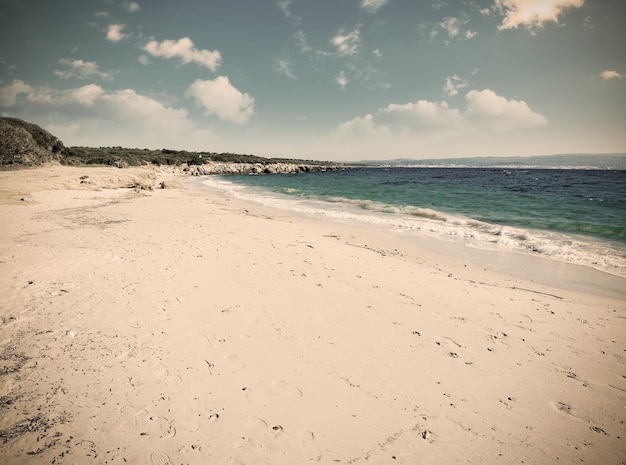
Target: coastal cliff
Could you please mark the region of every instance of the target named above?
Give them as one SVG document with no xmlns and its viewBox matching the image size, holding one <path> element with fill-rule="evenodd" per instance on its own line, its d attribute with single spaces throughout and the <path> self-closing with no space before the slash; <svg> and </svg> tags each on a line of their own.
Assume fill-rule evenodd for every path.
<svg viewBox="0 0 626 465">
<path fill-rule="evenodd" d="M 0 165 L 18 165 L 33 166 L 54 161 L 60 161 L 62 155 L 64 150 L 64 145 L 59 139 L 37 125 L 15 118 L 2 117 L 0 120 Z"/>
</svg>

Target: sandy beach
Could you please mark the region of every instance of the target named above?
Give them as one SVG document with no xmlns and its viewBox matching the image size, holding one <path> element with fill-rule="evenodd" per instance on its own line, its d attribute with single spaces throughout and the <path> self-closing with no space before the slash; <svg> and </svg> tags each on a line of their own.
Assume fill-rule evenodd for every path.
<svg viewBox="0 0 626 465">
<path fill-rule="evenodd" d="M 208 189 L 198 189 L 174 173 L 146 168 L 73 168 L 54 165 L 0 174 L 0 464 L 216 464 L 220 465 L 369 464 L 626 464 L 626 289 L 626 280 L 607 276 L 612 292 L 558 285 L 559 278 L 541 279 L 531 270 L 510 274 L 441 245 L 438 251 L 384 231 L 306 217 L 228 198 Z M 566 280 L 576 282 L 574 267 Z"/>
</svg>

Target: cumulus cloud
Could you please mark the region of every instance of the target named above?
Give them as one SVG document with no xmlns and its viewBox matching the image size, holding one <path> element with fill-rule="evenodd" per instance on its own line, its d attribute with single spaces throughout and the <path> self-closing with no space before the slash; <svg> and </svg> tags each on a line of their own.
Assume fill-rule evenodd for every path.
<svg viewBox="0 0 626 465">
<path fill-rule="evenodd" d="M 243 124 L 248 123 L 254 112 L 254 99 L 246 93 L 242 93 L 232 85 L 227 77 L 223 76 L 219 76 L 214 80 L 196 80 L 185 92 L 186 97 L 195 99 L 196 105 L 203 107 L 207 115 L 216 115 L 223 121 L 229 121 L 238 124 Z"/>
<path fill-rule="evenodd" d="M 349 56 L 354 55 L 357 51 L 361 41 L 359 29 L 355 29 L 355 30 L 351 32 L 346 34 L 340 33 L 334 36 L 330 42 L 336 47 L 338 56 Z"/>
<path fill-rule="evenodd" d="M 57 110 L 75 107 L 92 107 L 99 98 L 104 94 L 104 90 L 99 86 L 95 84 L 89 84 L 78 88 L 62 90 L 55 90 L 48 87 L 33 88 L 27 95 L 27 104 L 31 104 L 37 106 L 53 108 Z"/>
<path fill-rule="evenodd" d="M 444 87 L 444 92 L 448 97 L 457 95 L 459 90 L 468 86 L 468 82 L 462 79 L 458 75 L 454 75 L 446 78 L 446 81 Z"/>
<path fill-rule="evenodd" d="M 123 31 L 125 26 L 120 24 L 110 24 L 107 30 L 106 39 L 113 42 L 118 42 L 122 40 L 128 36 Z"/>
<path fill-rule="evenodd" d="M 200 50 L 195 47 L 192 41 L 189 38 L 185 37 L 178 40 L 165 40 L 161 42 L 154 40 L 149 41 L 142 49 L 153 56 L 169 59 L 174 58 L 180 58 L 183 64 L 187 64 L 192 62 L 215 71 L 220 64 L 221 60 L 221 55 L 219 51 Z"/>
<path fill-rule="evenodd" d="M 388 0 L 361 0 L 361 9 L 363 9 L 368 12 L 373 13 L 377 11 L 381 8 L 388 3 Z"/>
<path fill-rule="evenodd" d="M 447 102 L 432 102 L 425 100 L 418 100 L 417 102 L 404 104 L 391 104 L 385 108 L 380 110 L 377 116 L 377 120 L 384 125 L 399 128 L 413 132 L 431 131 L 438 128 L 448 130 L 462 124 L 461 112 L 457 109 L 450 108 Z"/>
<path fill-rule="evenodd" d="M 487 89 L 481 91 L 471 90 L 465 96 L 466 107 L 462 109 L 452 107 L 446 102 L 433 102 L 426 100 L 420 100 L 404 104 L 392 104 L 364 117 L 358 117 L 340 124 L 334 133 L 346 136 L 351 135 L 380 135 L 385 134 L 426 135 L 433 137 L 447 135 L 460 135 L 478 131 L 489 132 L 502 132 L 546 126 L 547 121 L 544 116 L 533 111 L 526 102 L 506 99 Z"/>
<path fill-rule="evenodd" d="M 94 84 L 72 89 L 60 90 L 43 87 L 33 87 L 21 81 L 16 81 L 5 87 L 0 87 L 0 107 L 8 107 L 15 116 L 50 123 L 42 124 L 68 145 L 82 145 L 99 146 L 120 145 L 129 147 L 178 148 L 201 150 L 208 148 L 206 144 L 215 143 L 216 137 L 209 129 L 199 128 L 189 119 L 187 110 L 171 107 L 131 89 L 125 89 L 109 92 Z M 25 94 L 25 99 L 18 101 L 14 97 L 18 94 Z"/>
<path fill-rule="evenodd" d="M 472 90 L 467 93 L 465 97 L 467 105 L 467 109 L 464 114 L 464 118 L 473 124 L 497 130 L 505 131 L 520 128 L 524 128 L 545 126 L 547 122 L 546 118 L 541 114 L 533 112 L 527 103 L 523 101 L 511 100 L 507 100 L 505 97 L 499 96 L 491 90 L 487 89 L 480 91 Z"/>
<path fill-rule="evenodd" d="M 363 117 L 358 117 L 340 124 L 338 125 L 333 134 L 340 137 L 344 136 L 348 137 L 359 136 L 378 137 L 391 135 L 389 129 L 385 126 L 377 124 L 374 120 L 374 115 L 368 114 Z"/>
<path fill-rule="evenodd" d="M 604 70 L 600 75 L 600 76 L 603 80 L 620 79 L 625 78 L 626 76 L 626 75 L 621 74 L 613 70 Z"/>
<path fill-rule="evenodd" d="M 74 77 L 80 79 L 85 79 L 95 77 L 105 80 L 112 80 L 114 76 L 114 72 L 105 72 L 101 71 L 99 66 L 96 62 L 85 61 L 78 59 L 73 60 L 67 58 L 63 58 L 58 61 L 58 63 L 66 68 L 62 70 L 55 70 L 54 74 L 62 78 L 67 79 Z"/>
<path fill-rule="evenodd" d="M 16 79 L 10 84 L 4 87 L 0 87 L 0 107 L 9 108 L 15 106 L 17 102 L 18 95 L 23 94 L 28 94 L 32 92 L 33 88 L 29 85 L 22 81 Z"/>
<path fill-rule="evenodd" d="M 558 23 L 558 17 L 563 14 L 566 9 L 571 8 L 578 8 L 583 6 L 585 0 L 495 0 L 494 9 L 504 15 L 502 23 L 497 29 L 501 30 L 517 28 L 521 26 L 534 33 L 535 30 L 541 28 L 545 23 L 550 22 Z"/>
</svg>

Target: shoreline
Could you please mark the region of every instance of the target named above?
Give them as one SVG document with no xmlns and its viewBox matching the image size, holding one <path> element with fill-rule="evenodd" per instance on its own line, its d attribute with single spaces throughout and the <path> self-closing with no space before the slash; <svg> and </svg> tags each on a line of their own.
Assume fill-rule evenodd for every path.
<svg viewBox="0 0 626 465">
<path fill-rule="evenodd" d="M 147 190 L 165 181 L 176 188 L 180 176 L 157 170 L 52 167 L 29 170 L 30 179 L 19 179 L 25 172 L 0 172 L 0 292 L 7 298 L 0 312 L 0 461 L 18 464 L 123 463 L 177 464 L 414 463 L 618 463 L 626 452 L 622 407 L 626 399 L 624 340 L 626 321 L 624 301 L 560 288 L 495 271 L 476 258 L 462 256 L 451 250 L 436 251 L 380 230 L 315 219 L 230 198 L 207 189 L 182 188 Z"/>
<path fill-rule="evenodd" d="M 250 202 L 256 205 L 287 212 L 303 218 L 349 225 L 366 230 L 374 230 L 389 234 L 397 241 L 404 241 L 440 254 L 459 258 L 494 271 L 546 285 L 581 292 L 621 299 L 626 299 L 626 276 L 620 274 L 618 269 L 597 268 L 588 265 L 568 262 L 553 256 L 536 253 L 521 249 L 508 249 L 504 247 L 493 247 L 490 243 L 482 241 L 471 242 L 441 233 L 433 233 L 427 230 L 413 230 L 361 220 L 362 212 L 357 209 L 349 218 L 327 215 L 325 211 L 310 210 L 304 209 L 291 202 L 298 201 L 286 196 L 274 204 L 262 201 L 263 195 L 256 198 L 251 194 L 240 197 L 237 191 L 230 189 L 225 190 L 220 186 L 205 184 L 205 178 L 194 177 L 185 179 L 184 183 L 187 187 L 195 189 L 208 189 L 221 196 L 228 195 L 235 196 L 243 202 Z M 266 199 L 273 199 L 273 193 Z"/>
</svg>

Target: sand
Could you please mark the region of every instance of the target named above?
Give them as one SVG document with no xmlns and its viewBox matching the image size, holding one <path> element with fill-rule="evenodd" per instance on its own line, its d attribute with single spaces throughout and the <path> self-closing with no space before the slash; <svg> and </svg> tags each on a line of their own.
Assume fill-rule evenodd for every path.
<svg viewBox="0 0 626 465">
<path fill-rule="evenodd" d="M 340 464 L 623 464 L 626 459 L 626 296 L 581 292 L 520 275 L 510 275 L 461 254 L 430 249 L 391 233 L 305 217 L 224 197 L 213 191 L 196 189 L 174 174 L 147 169 L 45 167 L 0 173 L 0 464 L 6 464 Z M 167 180 L 174 189 L 140 190 Z"/>
</svg>

